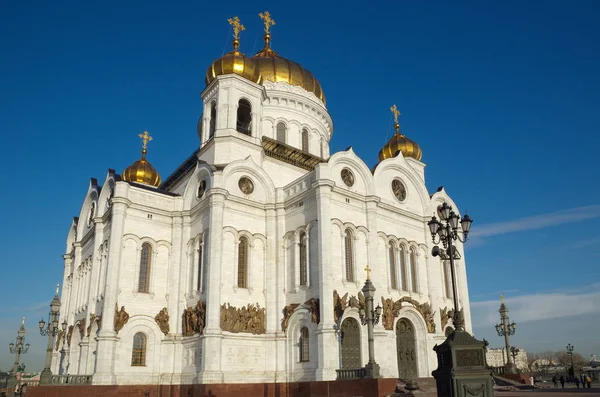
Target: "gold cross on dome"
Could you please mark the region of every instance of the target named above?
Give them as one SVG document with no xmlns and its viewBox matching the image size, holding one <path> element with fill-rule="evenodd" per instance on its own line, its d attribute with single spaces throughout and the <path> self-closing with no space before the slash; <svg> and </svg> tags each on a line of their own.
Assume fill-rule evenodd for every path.
<svg viewBox="0 0 600 397">
<path fill-rule="evenodd" d="M 240 22 L 240 20 L 238 16 L 233 17 L 235 18 L 229 18 L 228 20 L 229 24 L 233 27 L 234 36 L 233 34 L 234 39 L 239 39 L 239 34 L 241 31 L 245 31 L 245 27 Z"/>
<path fill-rule="evenodd" d="M 143 132 L 145 133 L 137 135 L 142 139 L 143 144 L 143 148 L 144 150 L 147 149 L 147 144 L 148 142 L 153 140 L 153 139 L 146 130 Z"/>
<path fill-rule="evenodd" d="M 398 124 L 398 116 L 401 115 L 401 114 L 396 105 L 395 103 L 391 108 L 390 106 L 390 111 L 393 113 L 394 117 L 395 124 Z"/>
<path fill-rule="evenodd" d="M 500 295 L 501 299 L 501 303 L 504 304 L 504 294 L 502 294 Z"/>
<path fill-rule="evenodd" d="M 275 21 L 272 19 L 270 14 L 267 10 L 263 13 L 259 13 L 259 17 L 263 20 L 265 27 L 265 33 L 270 33 L 270 27 L 276 25 Z"/>
<path fill-rule="evenodd" d="M 364 269 L 365 270 L 367 274 L 366 278 L 368 279 L 366 280 L 370 280 L 371 278 L 370 274 L 372 270 L 368 264 L 367 265 Z"/>
</svg>

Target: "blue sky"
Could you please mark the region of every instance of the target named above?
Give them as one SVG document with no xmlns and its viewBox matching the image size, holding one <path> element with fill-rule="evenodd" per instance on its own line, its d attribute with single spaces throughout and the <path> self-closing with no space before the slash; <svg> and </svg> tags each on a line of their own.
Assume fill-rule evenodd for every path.
<svg viewBox="0 0 600 397">
<path fill-rule="evenodd" d="M 332 152 L 352 146 L 370 167 L 376 163 L 378 151 L 393 132 L 390 105 L 396 103 L 401 111 L 402 131 L 422 146 L 429 191 L 443 184 L 457 203 L 475 219 L 472 242 L 466 246 L 475 333 L 499 347 L 503 340 L 494 334 L 500 292 L 505 292 L 513 320 L 519 324 L 513 343 L 531 351 L 558 350 L 571 342 L 582 355 L 599 354 L 600 312 L 600 206 L 597 179 L 598 116 L 600 103 L 599 3 L 594 1 L 454 2 L 416 1 L 344 2 L 344 6 L 308 1 L 289 10 L 289 3 L 185 1 L 173 5 L 158 1 L 98 2 L 5 2 L 0 18 L 0 129 L 4 144 L 0 145 L 0 165 L 5 172 L 0 203 L 4 210 L 0 234 L 4 279 L 0 300 L 8 303 L 0 313 L 0 347 L 13 340 L 24 314 L 32 347 L 24 359 L 29 369 L 42 369 L 45 343 L 35 329 L 61 279 L 66 236 L 71 218 L 77 215 L 91 176 L 102 181 L 109 167 L 120 172 L 139 157 L 139 133 L 147 129 L 155 139 L 149 147 L 149 159 L 165 178 L 197 147 L 196 123 L 201 109 L 200 95 L 207 66 L 231 47 L 228 18 L 238 14 L 247 29 L 241 37 L 241 51 L 251 55 L 261 48 L 262 27 L 257 14 L 268 9 L 277 23 L 273 30 L 273 49 L 311 70 L 323 85 L 335 127 Z M 8 368 L 13 358 L 2 349 L 0 369 Z"/>
</svg>

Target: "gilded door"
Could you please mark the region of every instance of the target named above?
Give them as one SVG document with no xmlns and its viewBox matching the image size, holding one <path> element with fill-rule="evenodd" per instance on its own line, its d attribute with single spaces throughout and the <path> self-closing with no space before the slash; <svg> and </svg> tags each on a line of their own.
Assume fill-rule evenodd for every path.
<svg viewBox="0 0 600 397">
<path fill-rule="evenodd" d="M 407 318 L 400 318 L 396 325 L 396 339 L 397 351 L 398 373 L 400 378 L 409 379 L 418 377 L 417 365 L 416 348 L 415 332 L 413 324 Z"/>
<path fill-rule="evenodd" d="M 342 358 L 341 369 L 357 369 L 362 367 L 361 360 L 360 326 L 356 320 L 352 318 L 347 318 L 342 323 L 341 330 L 342 334 L 341 345 L 341 356 Z"/>
</svg>

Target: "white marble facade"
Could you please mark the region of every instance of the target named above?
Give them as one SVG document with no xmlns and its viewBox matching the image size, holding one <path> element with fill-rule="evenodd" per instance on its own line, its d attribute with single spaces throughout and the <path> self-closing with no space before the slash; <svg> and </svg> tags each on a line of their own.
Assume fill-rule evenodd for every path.
<svg viewBox="0 0 600 397">
<path fill-rule="evenodd" d="M 445 339 L 439 311 L 451 307 L 447 264 L 430 255 L 432 244 L 427 222 L 444 200 L 458 210 L 443 188 L 430 194 L 425 187 L 424 163 L 401 154 L 370 169 L 351 149 L 331 154 L 328 147 L 334 125 L 323 102 L 310 92 L 282 83 L 256 84 L 235 74 L 219 76 L 202 91 L 204 107 L 199 123 L 200 149 L 158 188 L 124 181 L 110 169 L 101 185 L 91 180 L 80 213 L 70 227 L 64 259 L 61 318 L 75 327 L 69 343 L 62 343 L 54 353 L 53 373 L 92 374 L 94 384 L 240 383 L 333 380 L 340 365 L 340 351 L 333 311 L 333 293 L 357 295 L 365 280 L 364 266 L 371 265 L 377 305 L 384 298 L 410 297 L 419 302 L 432 304 L 436 332 L 429 332 L 423 316 L 410 304 L 405 304 L 397 317 L 409 319 L 415 328 L 418 376 L 428 377 L 438 364 L 432 347 Z M 265 333 L 232 333 L 220 329 L 221 305 L 227 303 L 238 308 L 254 303 L 265 309 Z M 375 328 L 375 356 L 384 377 L 398 377 L 395 330 L 385 330 L 381 322 Z M 283 140 L 287 144 L 321 159 L 315 167 L 302 167 L 266 153 L 262 137 Z M 199 299 L 206 304 L 204 329 L 193 336 L 182 336 L 183 309 L 195 306 Z M 462 258 L 457 263 L 459 300 L 465 311 L 466 329 L 472 330 L 463 247 L 457 244 Z M 236 131 L 236 115 L 240 98 L 251 103 L 250 135 Z M 145 338 L 144 365 L 132 365 L 134 335 L 142 333 Z M 128 312 L 129 319 L 118 333 L 114 330 L 115 306 Z M 400 202 L 392 193 L 391 182 L 398 177 L 406 188 L 406 198 Z M 240 284 L 239 263 L 242 238 L 247 248 L 245 280 Z M 319 298 L 320 323 L 312 322 L 310 309 L 302 303 Z M 360 327 L 362 366 L 368 361 L 366 327 Z M 163 334 L 154 317 L 167 308 L 169 331 Z M 286 330 L 282 330 L 283 308 L 300 303 L 289 319 Z M 149 268 L 144 287 L 140 286 L 142 256 L 149 257 Z M 300 335 L 305 326 L 308 330 L 308 352 L 301 353 Z M 354 182 L 350 187 L 340 177 L 343 169 L 350 169 Z M 347 308 L 340 320 L 359 317 L 357 308 Z M 390 243 L 395 246 L 396 268 L 393 276 L 389 252 Z M 249 178 L 254 188 L 241 191 L 239 178 Z M 285 138 L 277 133 L 277 124 L 285 124 Z M 85 329 L 81 334 L 76 325 L 86 320 Z M 352 248 L 347 250 L 346 236 L 351 236 Z M 102 322 L 94 321 L 89 329 L 91 315 Z"/>
</svg>

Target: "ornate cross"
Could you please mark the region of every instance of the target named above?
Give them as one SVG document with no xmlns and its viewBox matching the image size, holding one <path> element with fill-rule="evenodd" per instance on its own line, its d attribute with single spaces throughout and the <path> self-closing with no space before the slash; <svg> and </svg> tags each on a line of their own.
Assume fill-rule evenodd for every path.
<svg viewBox="0 0 600 397">
<path fill-rule="evenodd" d="M 263 20 L 265 27 L 265 33 L 269 34 L 270 32 L 270 27 L 276 25 L 275 21 L 272 19 L 270 14 L 267 10 L 263 13 L 259 13 L 259 17 Z"/>
<path fill-rule="evenodd" d="M 370 274 L 372 270 L 368 264 L 367 265 L 364 269 L 366 271 L 367 275 L 367 280 L 370 280 Z"/>
<path fill-rule="evenodd" d="M 234 39 L 239 39 L 239 34 L 241 31 L 245 31 L 245 27 L 240 22 L 240 20 L 238 16 L 233 17 L 235 18 L 229 18 L 228 20 L 229 24 L 233 27 L 234 36 L 233 34 Z"/>
<path fill-rule="evenodd" d="M 396 124 L 398 124 L 398 116 L 401 114 L 396 105 L 395 103 L 390 109 L 394 116 L 395 125 Z"/>
<path fill-rule="evenodd" d="M 153 139 L 146 130 L 143 132 L 145 133 L 137 135 L 142 139 L 143 145 L 143 149 L 146 150 L 147 148 L 147 144 L 148 142 L 153 140 Z"/>
</svg>

